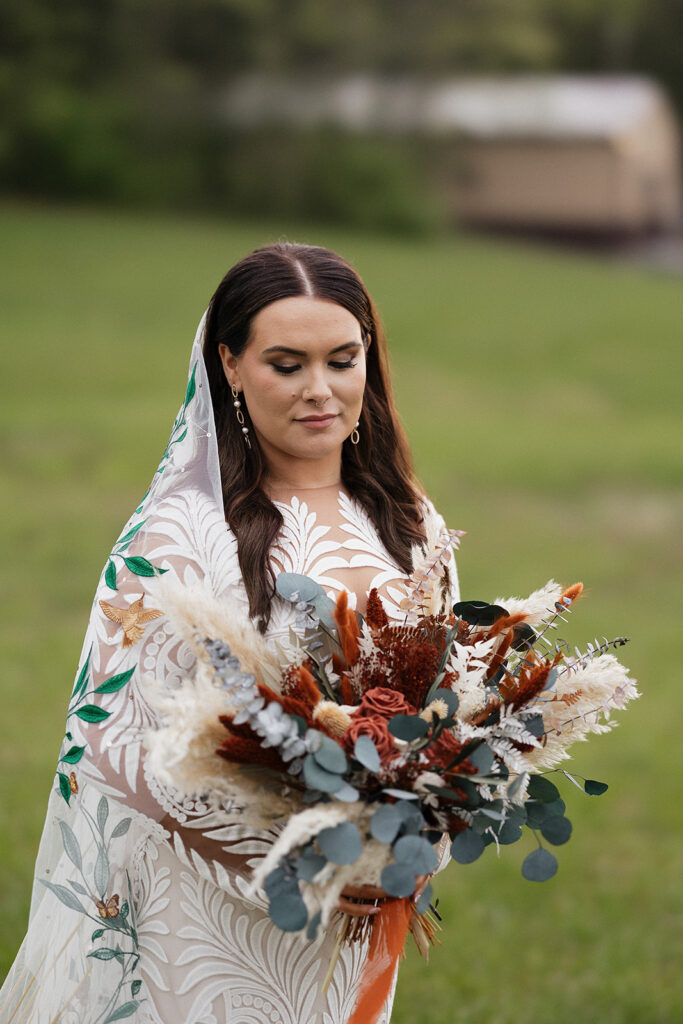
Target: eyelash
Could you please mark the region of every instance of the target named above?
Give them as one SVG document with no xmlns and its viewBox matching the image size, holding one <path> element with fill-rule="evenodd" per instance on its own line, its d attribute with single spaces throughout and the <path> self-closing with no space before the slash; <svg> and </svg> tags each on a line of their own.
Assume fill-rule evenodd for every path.
<svg viewBox="0 0 683 1024">
<path fill-rule="evenodd" d="M 293 373 L 301 368 L 299 364 L 289 367 L 280 366 L 276 364 L 271 364 L 276 372 L 286 375 Z M 349 361 L 342 363 L 331 362 L 329 365 L 335 369 L 340 370 L 349 369 L 356 366 L 356 362 L 349 360 Z"/>
</svg>

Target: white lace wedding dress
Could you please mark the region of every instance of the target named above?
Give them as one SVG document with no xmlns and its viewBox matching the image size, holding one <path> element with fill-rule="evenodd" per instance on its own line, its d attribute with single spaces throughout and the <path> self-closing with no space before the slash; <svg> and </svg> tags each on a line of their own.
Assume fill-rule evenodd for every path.
<svg viewBox="0 0 683 1024">
<path fill-rule="evenodd" d="M 68 711 L 67 726 L 39 853 L 28 932 L 0 995 L 0 1022 L 15 1024 L 107 1024 L 124 1019 L 147 1024 L 343 1024 L 351 1014 L 367 948 L 358 944 L 343 949 L 326 996 L 321 990 L 337 932 L 333 926 L 313 941 L 280 931 L 269 921 L 265 898 L 246 896 L 251 862 L 266 853 L 274 834 L 248 831 L 237 816 L 227 827 L 199 802 L 181 801 L 145 769 L 143 735 L 157 720 L 139 685 L 145 672 L 172 683 L 193 670 L 193 657 L 147 594 L 147 584 L 159 570 L 173 573 L 184 583 L 204 582 L 218 595 L 229 593 L 249 607 L 237 560 L 236 541 L 223 520 L 211 409 L 201 354 L 195 344 L 187 395 L 153 484 L 114 547 L 101 578 Z M 378 587 L 390 616 L 404 618 L 397 608 L 407 581 L 389 557 L 365 511 L 341 491 L 333 497 L 327 522 L 296 496 L 278 503 L 285 525 L 272 554 L 274 569 L 309 574 L 331 592 Z M 274 641 L 294 626 L 294 606 L 276 598 L 267 637 Z M 433 536 L 444 524 L 427 505 Z M 452 570 L 447 601 L 457 600 L 457 583 Z M 386 1024 L 391 1013 L 391 998 L 380 1021 Z"/>
</svg>

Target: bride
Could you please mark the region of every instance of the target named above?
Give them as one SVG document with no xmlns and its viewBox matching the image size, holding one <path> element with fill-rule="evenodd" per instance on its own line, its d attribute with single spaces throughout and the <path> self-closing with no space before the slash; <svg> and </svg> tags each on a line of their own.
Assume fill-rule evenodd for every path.
<svg viewBox="0 0 683 1024">
<path fill-rule="evenodd" d="M 280 243 L 255 250 L 228 271 L 212 299 L 193 345 L 186 396 L 150 488 L 112 548 L 101 576 L 67 713 L 66 728 L 37 861 L 28 932 L 0 995 L 0 1022 L 16 1024 L 107 1024 L 124 1019 L 149 1024 L 342 1024 L 350 1017 L 367 950 L 363 943 L 344 946 L 325 995 L 322 988 L 337 934 L 334 926 L 313 941 L 277 930 L 268 917 L 266 897 L 247 895 L 251 869 L 273 841 L 275 833 L 246 828 L 237 814 L 228 826 L 198 800 L 183 800 L 153 775 L 145 763 L 143 737 L 158 719 L 145 697 L 144 678 L 150 674 L 170 687 L 193 670 L 192 654 L 154 601 L 154 582 L 167 572 L 186 585 L 201 583 L 216 596 L 231 594 L 272 644 L 297 628 L 296 609 L 274 593 L 274 577 L 281 571 L 309 574 L 333 597 L 343 589 L 362 615 L 368 590 L 376 586 L 391 619 L 403 620 L 400 604 L 418 560 L 447 538 L 446 526 L 417 486 L 390 391 L 384 335 L 372 302 L 357 272 L 337 254 L 319 247 Z M 345 891 L 340 907 L 373 914 L 377 889 Z M 439 584 L 442 610 L 457 600 L 457 581 L 452 560 Z M 380 1019 L 390 1019 L 391 997 Z"/>
</svg>

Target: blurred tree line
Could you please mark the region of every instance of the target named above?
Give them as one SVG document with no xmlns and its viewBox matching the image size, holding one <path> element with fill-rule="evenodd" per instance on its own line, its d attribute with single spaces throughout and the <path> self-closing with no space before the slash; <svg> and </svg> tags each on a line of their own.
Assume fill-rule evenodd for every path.
<svg viewBox="0 0 683 1024">
<path fill-rule="evenodd" d="M 254 71 L 315 76 L 363 71 L 440 75 L 534 71 L 644 72 L 661 81 L 678 107 L 683 110 L 683 67 L 679 49 L 683 31 L 682 0 L 433 0 L 176 0 L 5 0 L 0 8 L 0 187 L 14 193 L 113 200 L 250 213 L 308 215 L 405 228 L 425 225 L 436 213 L 427 198 L 418 208 L 414 202 L 422 172 L 418 150 L 395 140 L 349 139 L 335 131 L 237 131 L 219 122 L 219 91 L 236 75 Z"/>
</svg>

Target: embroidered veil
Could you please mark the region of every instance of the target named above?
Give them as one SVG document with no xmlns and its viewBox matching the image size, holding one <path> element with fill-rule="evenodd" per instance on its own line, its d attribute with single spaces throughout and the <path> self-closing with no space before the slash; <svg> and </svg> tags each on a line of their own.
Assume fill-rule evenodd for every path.
<svg viewBox="0 0 683 1024">
<path fill-rule="evenodd" d="M 251 859 L 266 854 L 273 834 L 245 827 L 238 816 L 228 826 L 199 801 L 182 800 L 145 769 L 143 735 L 158 719 L 141 682 L 148 671 L 172 689 L 175 681 L 193 671 L 193 656 L 154 601 L 152 583 L 158 574 L 172 573 L 184 584 L 204 583 L 217 598 L 228 593 L 249 609 L 238 563 L 235 536 L 226 528 L 211 396 L 202 353 L 203 319 L 194 341 L 185 398 L 148 491 L 115 542 L 99 580 L 67 714 L 66 729 L 37 859 L 28 931 L 0 995 L 0 1024 L 106 1024 L 125 1019 L 146 1024 L 294 1024 L 300 1022 L 343 1024 L 353 1007 L 355 984 L 363 965 L 364 948 L 347 948 L 340 958 L 327 997 L 319 996 L 334 934 L 322 935 L 312 943 L 273 928 L 260 897 L 246 897 Z M 435 516 L 437 533 L 444 522 Z"/>
</svg>

